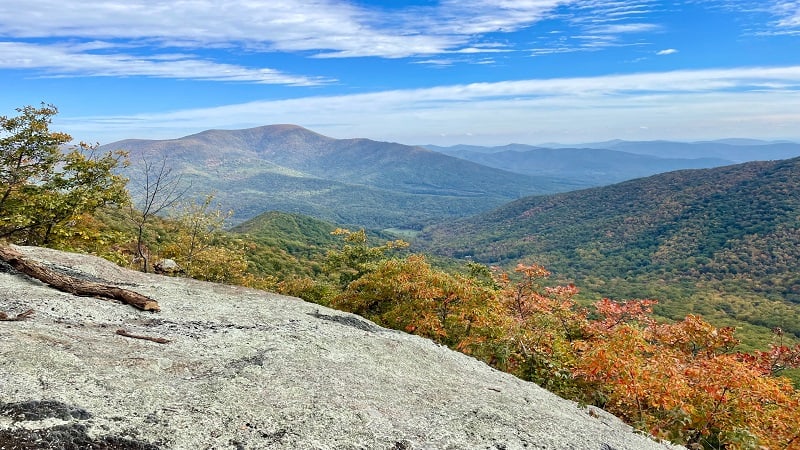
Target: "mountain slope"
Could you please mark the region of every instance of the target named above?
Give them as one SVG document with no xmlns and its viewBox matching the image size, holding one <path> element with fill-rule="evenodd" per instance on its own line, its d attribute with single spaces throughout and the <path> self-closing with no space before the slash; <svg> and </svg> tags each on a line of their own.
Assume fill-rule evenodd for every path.
<svg viewBox="0 0 800 450">
<path fill-rule="evenodd" d="M 660 173 L 683 169 L 716 167 L 730 164 L 734 161 L 717 158 L 667 158 L 603 149 L 581 148 L 542 148 L 519 144 L 512 144 L 500 147 L 483 147 L 457 146 L 448 148 L 436 147 L 436 151 L 487 166 L 518 173 L 535 176 L 555 176 L 577 178 L 590 182 L 595 186 L 606 185 Z"/>
<path fill-rule="evenodd" d="M 505 263 L 520 259 L 533 260 L 603 295 L 630 296 L 706 293 L 711 289 L 721 295 L 734 294 L 800 304 L 800 275 L 797 271 L 800 247 L 800 158 L 770 162 L 754 162 L 712 169 L 679 171 L 604 187 L 554 195 L 523 198 L 485 214 L 431 228 L 419 237 L 429 250 L 457 257 L 470 256 L 485 263 Z M 754 322 L 778 326 L 781 322 L 764 317 L 778 310 L 749 317 Z M 800 323 L 795 323 L 792 331 L 800 334 Z M 730 312 L 743 319 L 745 312 Z"/>
<path fill-rule="evenodd" d="M 200 193 L 215 192 L 223 207 L 235 209 L 237 220 L 244 220 L 267 210 L 279 210 L 302 213 L 338 223 L 378 228 L 397 227 L 419 227 L 435 218 L 461 216 L 489 209 L 524 195 L 562 191 L 582 186 L 579 182 L 559 180 L 552 177 L 534 177 L 498 170 L 417 147 L 360 139 L 332 139 L 294 125 L 274 125 L 243 130 L 211 130 L 178 139 L 157 141 L 125 140 L 103 146 L 102 150 L 119 149 L 128 150 L 134 163 L 125 173 L 134 185 L 142 183 L 141 160 L 159 161 L 163 159 L 192 183 L 193 190 Z"/>
</svg>

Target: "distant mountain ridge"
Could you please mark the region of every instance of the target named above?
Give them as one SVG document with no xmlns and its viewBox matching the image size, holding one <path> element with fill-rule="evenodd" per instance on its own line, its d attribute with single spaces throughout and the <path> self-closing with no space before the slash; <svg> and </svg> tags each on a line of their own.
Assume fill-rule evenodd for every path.
<svg viewBox="0 0 800 450">
<path fill-rule="evenodd" d="M 638 141 L 614 140 L 573 145 L 550 143 L 538 145 L 537 148 L 589 148 L 615 150 L 664 158 L 720 158 L 740 163 L 751 161 L 788 159 L 800 156 L 800 143 L 785 140 L 767 141 L 755 139 L 739 138 L 731 138 L 708 141 L 680 142 L 663 140 L 647 141 Z"/>
<path fill-rule="evenodd" d="M 800 144 L 794 143 L 769 143 L 753 145 L 744 144 L 748 141 L 737 140 L 735 144 L 730 141 L 721 141 L 685 143 L 666 141 L 655 141 L 643 142 L 621 141 L 608 148 L 615 150 L 662 157 L 668 156 L 675 158 L 689 158 L 706 157 L 730 159 L 736 162 L 742 162 L 762 160 L 774 160 L 787 159 L 800 156 Z"/>
<path fill-rule="evenodd" d="M 549 148 L 537 147 L 521 144 L 510 144 L 498 147 L 481 147 L 461 145 L 450 147 L 427 146 L 436 151 L 491 167 L 532 176 L 571 176 L 585 180 L 595 186 L 607 185 L 631 179 L 677 170 L 695 168 L 707 168 L 733 164 L 732 160 L 717 158 L 663 158 L 655 156 L 598 148 Z"/>
<path fill-rule="evenodd" d="M 523 151 L 565 149 L 598 149 L 611 150 L 666 159 L 694 159 L 713 158 L 738 163 L 752 161 L 768 161 L 794 158 L 800 156 L 800 143 L 789 141 L 764 141 L 756 139 L 735 138 L 710 141 L 682 142 L 660 140 L 656 141 L 628 141 L 617 139 L 608 141 L 566 145 L 557 143 L 549 143 L 537 145 L 515 144 L 487 147 L 475 145 L 455 145 L 447 148 L 435 145 L 425 145 L 426 148 L 448 154 L 457 154 L 462 152 L 485 153 L 494 153 L 510 150 Z"/>
<path fill-rule="evenodd" d="M 398 227 L 414 228 L 442 217 L 457 217 L 489 209 L 524 195 L 562 191 L 586 186 L 579 181 L 549 177 L 534 177 L 502 171 L 421 148 L 364 139 L 333 139 L 294 125 L 272 125 L 242 130 L 210 130 L 177 139 L 165 140 L 125 140 L 106 145 L 101 148 L 129 150 L 133 164 L 125 173 L 134 185 L 142 181 L 141 164 L 136 164 L 143 159 L 164 159 L 200 193 L 215 192 L 218 200 L 224 207 L 234 209 L 240 221 L 270 210 L 300 213 L 342 224 L 379 228 Z"/>
<path fill-rule="evenodd" d="M 769 156 L 800 150 L 800 145 L 788 143 L 771 143 L 763 145 L 742 145 L 750 141 L 737 141 L 740 146 L 717 142 L 692 144 L 609 142 L 616 149 L 543 149 L 521 145 L 513 145 L 489 151 L 473 151 L 478 147 L 458 147 L 455 156 L 421 147 L 363 139 L 334 139 L 295 125 L 283 124 L 236 130 L 209 130 L 177 139 L 161 140 L 128 139 L 103 146 L 102 150 L 128 150 L 133 164 L 123 172 L 134 186 L 142 182 L 141 160 L 164 160 L 189 183 L 198 197 L 213 192 L 222 208 L 234 210 L 237 223 L 271 210 L 303 214 L 343 225 L 379 229 L 393 228 L 418 229 L 441 219 L 463 217 L 485 211 L 524 196 L 570 191 L 678 169 L 725 165 L 753 148 L 772 149 L 761 154 Z M 731 150 L 732 160 L 715 157 L 681 158 L 679 153 L 701 148 L 709 152 Z M 668 151 L 675 158 L 660 158 L 638 153 Z"/>
</svg>

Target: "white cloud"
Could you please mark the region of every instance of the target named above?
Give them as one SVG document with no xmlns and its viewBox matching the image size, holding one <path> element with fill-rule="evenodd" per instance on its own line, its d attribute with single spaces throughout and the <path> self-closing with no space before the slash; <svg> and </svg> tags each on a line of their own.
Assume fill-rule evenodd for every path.
<svg viewBox="0 0 800 450">
<path fill-rule="evenodd" d="M 678 50 L 673 48 L 670 48 L 668 49 L 661 50 L 655 53 L 658 55 L 669 55 L 673 54 L 678 53 Z"/>
<path fill-rule="evenodd" d="M 61 118 L 59 124 L 76 137 L 107 142 L 123 138 L 176 137 L 211 128 L 242 128 L 274 123 L 295 123 L 335 137 L 366 137 L 410 143 L 451 143 L 504 144 L 512 141 L 532 143 L 551 141 L 574 142 L 616 138 L 639 139 L 702 139 L 734 136 L 799 138 L 796 124 L 800 119 L 800 66 L 664 72 L 562 79 L 542 79 L 444 86 L 425 89 L 387 91 L 352 95 L 307 97 L 284 100 L 262 101 L 218 107 L 120 117 L 93 117 Z"/>
<path fill-rule="evenodd" d="M 459 62 L 458 60 L 441 58 L 431 59 L 413 61 L 414 64 L 426 65 L 441 68 L 445 67 L 449 67 Z"/>
<path fill-rule="evenodd" d="M 189 2 L 165 2 L 149 0 L 5 0 L 0 3 L 0 29 L 4 35 L 19 38 L 37 38 L 58 37 L 147 41 L 189 48 L 221 43 L 239 46 L 251 46 L 280 51 L 320 51 L 334 55 L 379 55 L 391 57 L 438 52 L 454 44 L 450 38 L 438 36 L 404 35 L 391 29 L 385 32 L 373 25 L 369 12 L 346 3 L 326 0 L 299 1 L 295 0 L 196 0 Z"/>
<path fill-rule="evenodd" d="M 779 27 L 790 28 L 800 28 L 800 1 L 779 1 L 776 3 L 775 10 L 776 14 L 780 16 L 780 19 L 777 24 Z"/>
<path fill-rule="evenodd" d="M 67 45 L 42 45 L 14 42 L 0 42 L 0 69 L 36 69 L 51 77 L 82 76 L 97 76 L 101 77 L 122 76 L 139 76 L 161 78 L 194 79 L 225 81 L 240 81 L 269 84 L 304 85 L 315 85 L 333 81 L 326 79 L 291 75 L 269 68 L 254 69 L 235 65 L 215 63 L 180 54 L 165 54 L 149 56 L 139 56 L 117 53 L 90 53 L 85 50 L 104 49 L 111 47 L 97 42 L 72 47 Z"/>
<path fill-rule="evenodd" d="M 753 16 L 766 14 L 772 16 L 774 20 L 767 23 L 754 22 L 751 26 L 750 32 L 760 35 L 800 35 L 800 1 L 796 0 L 685 0 L 695 3 L 700 3 L 704 6 L 721 8 L 741 14 L 749 14 Z"/>
<path fill-rule="evenodd" d="M 462 13 L 469 10 L 456 8 L 449 4 L 428 10 L 425 15 L 365 9 L 343 1 L 325 0 L 302 1 L 298 0 L 196 0 L 189 2 L 164 2 L 149 0 L 4 0 L 0 5 L 0 31 L 3 35 L 18 38 L 69 37 L 99 39 L 132 39 L 190 47 L 219 43 L 259 47 L 276 51 L 317 51 L 321 57 L 366 56 L 399 57 L 434 54 L 456 49 L 470 40 L 470 34 L 492 30 L 495 26 L 515 28 L 522 23 L 530 23 L 539 19 L 541 12 L 560 2 L 556 0 L 536 2 L 538 7 L 502 9 L 492 16 L 460 21 Z M 485 2 L 473 1 L 468 3 L 487 11 Z"/>
<path fill-rule="evenodd" d="M 142 44 L 195 48 L 218 45 L 243 47 L 262 51 L 313 52 L 313 56 L 325 58 L 372 56 L 391 58 L 433 55 L 457 51 L 498 51 L 485 44 L 499 45 L 488 35 L 517 31 L 552 17 L 568 17 L 577 24 L 597 24 L 606 20 L 633 20 L 647 12 L 647 0 L 443 0 L 434 6 L 411 6 L 393 9 L 369 8 L 342 0 L 195 0 L 188 2 L 165 2 L 153 0 L 5 0 L 0 3 L 0 36 L 15 40 L 43 38 L 102 40 L 118 43 L 131 41 Z M 650 31 L 654 25 L 616 23 L 599 32 L 618 34 Z"/>
</svg>

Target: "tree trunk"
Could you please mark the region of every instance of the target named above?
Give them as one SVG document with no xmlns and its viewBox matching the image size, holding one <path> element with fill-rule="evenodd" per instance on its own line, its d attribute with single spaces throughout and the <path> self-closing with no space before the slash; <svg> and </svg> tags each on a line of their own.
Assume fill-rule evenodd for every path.
<svg viewBox="0 0 800 450">
<path fill-rule="evenodd" d="M 53 271 L 38 263 L 28 260 L 20 253 L 6 246 L 0 246 L 0 259 L 6 262 L 19 272 L 36 279 L 58 290 L 80 296 L 94 296 L 117 300 L 145 311 L 160 311 L 160 307 L 156 301 L 139 293 L 114 286 L 84 280 Z"/>
</svg>

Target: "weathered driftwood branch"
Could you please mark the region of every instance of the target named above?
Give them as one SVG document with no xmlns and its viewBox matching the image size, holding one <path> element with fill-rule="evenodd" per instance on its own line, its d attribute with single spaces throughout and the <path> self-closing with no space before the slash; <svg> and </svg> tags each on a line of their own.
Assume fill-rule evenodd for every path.
<svg viewBox="0 0 800 450">
<path fill-rule="evenodd" d="M 0 246 L 0 258 L 6 262 L 19 272 L 41 281 L 46 284 L 58 290 L 80 296 L 97 296 L 121 301 L 127 304 L 146 311 L 161 311 L 158 303 L 152 299 L 136 292 L 117 287 L 80 279 L 51 270 L 40 264 L 27 259 L 20 253 L 8 247 Z"/>
<path fill-rule="evenodd" d="M 117 336 L 118 335 L 136 339 L 146 340 L 158 343 L 165 344 L 170 342 L 170 340 L 163 338 L 132 334 L 123 329 L 120 329 L 116 331 Z"/>
<path fill-rule="evenodd" d="M 21 313 L 20 313 L 13 317 L 9 317 L 7 313 L 0 311 L 0 321 L 21 321 L 26 319 L 30 317 L 34 314 L 34 309 L 29 309 Z"/>
</svg>

